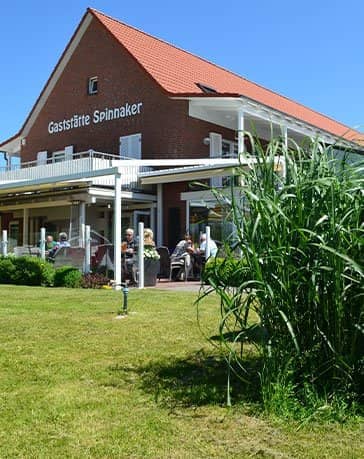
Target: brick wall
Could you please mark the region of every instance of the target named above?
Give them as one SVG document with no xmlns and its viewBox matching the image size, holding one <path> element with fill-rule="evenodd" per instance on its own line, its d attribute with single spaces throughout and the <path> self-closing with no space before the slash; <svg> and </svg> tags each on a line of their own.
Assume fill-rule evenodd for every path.
<svg viewBox="0 0 364 459">
<path fill-rule="evenodd" d="M 46 102 L 26 138 L 26 145 L 22 147 L 22 162 L 36 159 L 37 152 L 47 150 L 50 157 L 53 151 L 61 150 L 68 145 L 74 145 L 74 151 L 84 151 L 92 148 L 99 151 L 119 154 L 119 136 L 142 132 L 142 154 L 144 159 L 159 158 L 189 158 L 206 157 L 209 153 L 208 146 L 203 145 L 203 138 L 208 136 L 210 131 L 219 132 L 226 138 L 233 139 L 234 132 L 188 116 L 188 102 L 169 99 L 157 84 L 120 44 L 116 42 L 98 22 L 93 20 L 80 42 Z M 126 103 L 143 102 L 141 113 L 131 117 L 95 124 L 54 134 L 48 134 L 48 123 L 68 119 L 75 114 L 92 114 L 94 110 L 102 110 L 106 107 L 111 108 L 120 106 Z M 98 76 L 98 95 L 87 95 L 88 77 Z"/>
</svg>

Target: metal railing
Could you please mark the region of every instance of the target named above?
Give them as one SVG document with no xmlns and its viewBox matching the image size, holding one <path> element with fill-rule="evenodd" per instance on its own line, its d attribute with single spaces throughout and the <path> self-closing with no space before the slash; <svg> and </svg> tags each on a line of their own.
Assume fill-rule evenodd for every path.
<svg viewBox="0 0 364 459">
<path fill-rule="evenodd" d="M 4 167 L 0 168 L 0 184 L 22 181 L 35 181 L 41 179 L 56 177 L 66 177 L 73 174 L 89 172 L 116 167 L 122 167 L 122 186 L 131 189 L 141 188 L 138 184 L 138 174 L 152 170 L 149 166 L 127 165 L 127 160 L 130 159 L 110 154 L 90 150 L 85 152 L 75 153 L 69 158 L 49 158 L 38 161 L 25 162 L 10 169 Z M 90 180 L 93 184 L 111 186 L 114 184 L 114 177 L 105 175 L 100 177 L 91 178 Z"/>
</svg>

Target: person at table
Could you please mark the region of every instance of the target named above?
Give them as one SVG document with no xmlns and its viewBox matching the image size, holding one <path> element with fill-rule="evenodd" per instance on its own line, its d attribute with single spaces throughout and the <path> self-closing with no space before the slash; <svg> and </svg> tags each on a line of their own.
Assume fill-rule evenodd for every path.
<svg viewBox="0 0 364 459">
<path fill-rule="evenodd" d="M 48 253 L 54 249 L 54 248 L 57 244 L 52 235 L 48 235 L 46 236 L 45 249 L 47 253 Z"/>
<path fill-rule="evenodd" d="M 70 247 L 70 243 L 68 240 L 68 238 L 67 233 L 63 232 L 59 233 L 59 239 L 55 244 L 52 249 L 48 251 L 48 256 L 49 258 L 53 258 L 56 254 L 59 249 L 63 247 Z"/>
<path fill-rule="evenodd" d="M 137 250 L 137 246 L 136 241 L 134 237 L 134 231 L 132 228 L 128 228 L 125 233 L 125 237 L 122 241 L 122 253 L 126 256 L 124 257 L 128 259 L 133 258 Z"/>
<path fill-rule="evenodd" d="M 195 249 L 193 247 L 187 248 L 188 252 L 192 255 L 193 259 L 193 265 L 194 275 L 196 276 L 200 275 L 202 267 L 206 260 L 207 238 L 206 233 L 202 233 L 200 237 L 200 243 L 199 248 Z M 218 249 L 216 244 L 214 240 L 210 238 L 208 243 L 209 253 L 209 257 L 216 257 Z"/>
<path fill-rule="evenodd" d="M 150 246 L 155 247 L 154 236 L 152 229 L 148 228 L 146 228 L 145 227 L 143 237 L 144 235 L 144 245 L 146 246 Z"/>
<path fill-rule="evenodd" d="M 189 253 L 189 249 L 193 248 L 192 236 L 187 232 L 184 234 L 184 238 L 179 241 L 171 255 L 171 263 L 181 263 L 181 270 L 177 273 L 176 280 L 178 277 L 187 273 L 187 279 L 192 267 L 191 254 Z"/>
<path fill-rule="evenodd" d="M 207 247 L 207 238 L 206 233 L 202 233 L 200 237 L 200 245 L 198 251 L 202 256 L 205 256 Z M 214 240 L 210 238 L 209 239 L 208 245 L 209 251 L 209 256 L 214 257 L 216 256 L 218 249 L 216 244 Z"/>
</svg>

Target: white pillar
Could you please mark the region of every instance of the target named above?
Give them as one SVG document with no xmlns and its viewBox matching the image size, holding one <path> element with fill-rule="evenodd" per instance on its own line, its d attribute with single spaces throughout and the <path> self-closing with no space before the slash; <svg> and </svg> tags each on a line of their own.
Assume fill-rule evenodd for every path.
<svg viewBox="0 0 364 459">
<path fill-rule="evenodd" d="M 86 203 L 81 201 L 79 204 L 79 246 L 81 247 L 85 247 L 85 233 L 86 213 Z"/>
<path fill-rule="evenodd" d="M 138 243 L 138 269 L 139 273 L 138 280 L 138 288 L 140 289 L 144 288 L 144 224 L 143 222 L 139 222 L 138 227 L 139 242 Z"/>
<path fill-rule="evenodd" d="M 245 149 L 244 132 L 245 128 L 244 123 L 244 113 L 243 109 L 239 109 L 238 114 L 238 153 L 245 157 Z M 240 255 L 241 257 L 242 252 L 239 248 Z M 243 229 L 240 230 L 243 231 Z"/>
<path fill-rule="evenodd" d="M 38 241 L 37 241 L 34 229 L 34 218 L 30 218 L 29 221 L 29 240 L 30 244 L 35 245 L 39 244 L 38 243 Z"/>
<path fill-rule="evenodd" d="M 283 129 L 283 134 L 284 152 L 284 156 L 280 158 L 281 165 L 281 173 L 283 180 L 283 182 L 285 182 L 286 176 L 286 158 L 288 151 L 288 130 L 287 126 L 284 126 Z"/>
<path fill-rule="evenodd" d="M 114 228 L 114 235 L 113 233 L 114 241 L 114 274 L 115 288 L 120 290 L 121 278 L 121 174 L 115 174 L 114 191 L 115 192 L 114 199 L 114 220 L 113 224 Z"/>
<path fill-rule="evenodd" d="M 28 208 L 24 208 L 23 211 L 23 246 L 28 245 L 29 239 L 29 210 Z"/>
<path fill-rule="evenodd" d="M 150 227 L 152 230 L 154 234 L 156 234 L 155 221 L 155 204 L 153 203 L 150 208 Z M 159 246 L 158 242 L 157 241 L 157 246 Z"/>
<path fill-rule="evenodd" d="M 45 253 L 46 235 L 46 229 L 45 227 L 41 227 L 40 230 L 40 255 L 43 260 L 45 259 Z"/>
<path fill-rule="evenodd" d="M 85 244 L 85 256 L 84 271 L 86 274 L 90 272 L 91 268 L 91 242 L 90 229 L 90 225 L 86 225 L 85 228 L 85 236 L 84 240 Z"/>
<path fill-rule="evenodd" d="M 163 245 L 163 193 L 162 184 L 158 184 L 157 187 L 157 245 L 159 246 Z"/>
<path fill-rule="evenodd" d="M 7 251 L 8 241 L 7 234 L 7 230 L 3 230 L 2 233 L 2 237 L 1 250 L 2 248 L 1 252 L 3 256 L 7 256 Z"/>
<path fill-rule="evenodd" d="M 190 202 L 188 199 L 186 202 L 186 217 L 185 232 L 190 232 Z"/>
<path fill-rule="evenodd" d="M 205 230 L 206 234 L 206 246 L 205 255 L 206 261 L 210 256 L 210 226 L 206 226 Z"/>
<path fill-rule="evenodd" d="M 237 118 L 238 122 L 238 154 L 240 154 L 244 156 L 245 152 L 244 131 L 245 127 L 244 126 L 244 113 L 243 109 L 239 109 L 238 112 Z"/>
</svg>

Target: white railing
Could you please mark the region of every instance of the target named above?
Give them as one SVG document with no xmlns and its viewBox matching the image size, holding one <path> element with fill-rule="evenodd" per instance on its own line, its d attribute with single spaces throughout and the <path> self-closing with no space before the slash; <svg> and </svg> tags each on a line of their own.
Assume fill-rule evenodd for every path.
<svg viewBox="0 0 364 459">
<path fill-rule="evenodd" d="M 35 161 L 27 162 L 9 170 L 5 168 L 0 168 L 0 184 L 28 181 L 33 181 L 55 177 L 66 177 L 73 174 L 89 172 L 116 167 L 122 167 L 122 185 L 129 189 L 136 189 L 138 182 L 138 174 L 152 170 L 151 167 L 135 165 L 128 165 L 127 160 L 114 155 L 97 152 L 92 150 L 85 152 L 72 154 L 72 158 L 60 161 L 55 161 L 48 158 L 42 165 Z M 89 179 L 93 184 L 111 186 L 114 184 L 114 175 L 104 176 Z"/>
</svg>

